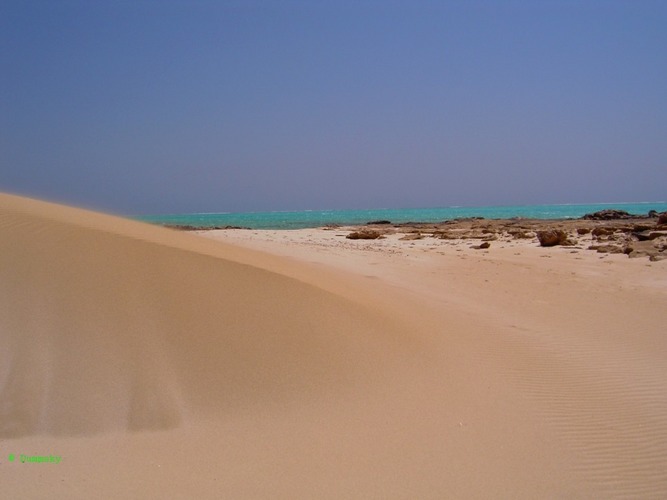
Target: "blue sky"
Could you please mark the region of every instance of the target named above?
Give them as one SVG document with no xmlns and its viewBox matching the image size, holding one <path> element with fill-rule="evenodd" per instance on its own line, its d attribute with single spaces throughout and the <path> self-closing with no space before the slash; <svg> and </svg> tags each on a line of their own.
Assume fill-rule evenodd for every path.
<svg viewBox="0 0 667 500">
<path fill-rule="evenodd" d="M 667 177 L 667 2 L 639 1 L 287 1 L 16 1 L 0 0 L 0 189 L 123 214 L 518 204 L 665 200 Z"/>
</svg>

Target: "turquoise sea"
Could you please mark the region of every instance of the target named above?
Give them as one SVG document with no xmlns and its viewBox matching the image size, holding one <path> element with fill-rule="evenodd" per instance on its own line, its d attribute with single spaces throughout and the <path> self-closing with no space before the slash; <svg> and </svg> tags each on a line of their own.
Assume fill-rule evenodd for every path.
<svg viewBox="0 0 667 500">
<path fill-rule="evenodd" d="M 150 223 L 209 227 L 216 226 L 240 226 L 255 229 L 294 229 L 320 227 L 330 224 L 349 225 L 363 224 L 376 220 L 388 220 L 395 223 L 404 222 L 440 222 L 459 218 L 474 217 L 482 217 L 488 219 L 530 218 L 539 219 L 563 219 L 578 218 L 588 213 L 611 208 L 623 210 L 636 215 L 646 215 L 651 209 L 660 212 L 667 211 L 667 202 L 642 202 L 638 203 L 609 203 L 507 206 L 460 207 L 352 210 L 321 210 L 236 213 L 206 213 L 139 216 L 135 218 Z"/>
</svg>

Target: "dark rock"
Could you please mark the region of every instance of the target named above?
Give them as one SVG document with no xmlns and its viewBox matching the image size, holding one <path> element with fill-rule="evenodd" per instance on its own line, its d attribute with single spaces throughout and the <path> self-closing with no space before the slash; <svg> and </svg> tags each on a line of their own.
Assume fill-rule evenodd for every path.
<svg viewBox="0 0 667 500">
<path fill-rule="evenodd" d="M 541 246 L 548 247 L 565 244 L 568 240 L 568 236 L 566 232 L 562 230 L 553 229 L 555 230 L 545 230 L 537 232 L 537 237 L 539 241 Z"/>
<path fill-rule="evenodd" d="M 361 239 L 367 239 L 369 240 L 381 238 L 382 234 L 378 231 L 372 230 L 362 230 L 354 232 L 347 235 L 346 238 L 354 240 Z"/>
<path fill-rule="evenodd" d="M 373 221 L 367 222 L 367 225 L 388 225 L 392 224 L 392 222 L 388 220 L 375 220 L 377 221 Z"/>
<path fill-rule="evenodd" d="M 659 214 L 658 215 L 658 219 L 657 223 L 661 225 L 663 224 L 667 224 L 667 212 L 663 212 Z"/>
<path fill-rule="evenodd" d="M 589 228 L 577 228 L 577 234 L 582 235 L 589 234 L 591 231 L 591 229 Z"/>
<path fill-rule="evenodd" d="M 490 244 L 487 240 L 479 245 L 475 245 L 471 246 L 471 248 L 476 249 L 488 249 L 490 246 Z"/>
<path fill-rule="evenodd" d="M 582 217 L 582 219 L 589 220 L 609 220 L 626 219 L 638 217 L 632 215 L 627 212 L 622 210 L 612 209 L 606 209 L 591 214 L 587 214 Z"/>
<path fill-rule="evenodd" d="M 658 213 L 656 210 L 650 210 L 647 216 L 650 218 L 654 218 L 658 217 L 659 214 Z"/>
</svg>

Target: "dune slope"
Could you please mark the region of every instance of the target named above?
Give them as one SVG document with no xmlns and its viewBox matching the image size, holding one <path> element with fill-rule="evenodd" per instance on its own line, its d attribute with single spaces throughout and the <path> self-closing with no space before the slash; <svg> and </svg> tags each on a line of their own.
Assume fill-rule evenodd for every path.
<svg viewBox="0 0 667 500">
<path fill-rule="evenodd" d="M 177 426 L 190 414 L 230 413 L 244 406 L 281 404 L 321 392 L 331 385 L 337 388 L 363 375 L 366 357 L 370 356 L 369 338 L 377 337 L 383 319 L 370 317 L 361 308 L 327 292 L 278 274 L 229 260 L 223 245 L 212 245 L 193 236 L 64 207 L 3 195 L 0 199 L 0 325 L 2 348 L 0 411 L 0 437 L 15 437 L 35 434 L 60 435 L 86 435 L 113 430 L 161 429 Z M 381 359 L 383 351 L 374 347 L 373 360 Z"/>
</svg>

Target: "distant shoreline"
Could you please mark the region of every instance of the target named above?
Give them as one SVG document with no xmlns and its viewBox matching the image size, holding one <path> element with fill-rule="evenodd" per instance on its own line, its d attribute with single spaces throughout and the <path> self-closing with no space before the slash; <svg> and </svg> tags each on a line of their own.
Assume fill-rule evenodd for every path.
<svg viewBox="0 0 667 500">
<path fill-rule="evenodd" d="M 659 212 L 667 211 L 667 202 L 638 202 L 636 203 L 608 203 L 565 205 L 529 205 L 519 206 L 453 207 L 414 209 L 334 210 L 319 210 L 275 212 L 176 214 L 137 216 L 135 219 L 145 222 L 184 229 L 209 229 L 232 228 L 267 229 L 275 230 L 286 229 L 304 229 L 338 225 L 343 226 L 362 225 L 372 221 L 387 220 L 395 224 L 416 223 L 440 223 L 445 221 L 467 219 L 475 217 L 491 220 L 531 219 L 540 220 L 563 220 L 578 219 L 587 214 L 610 209 L 619 209 L 634 215 L 639 218 L 644 217 L 652 210 Z"/>
</svg>

